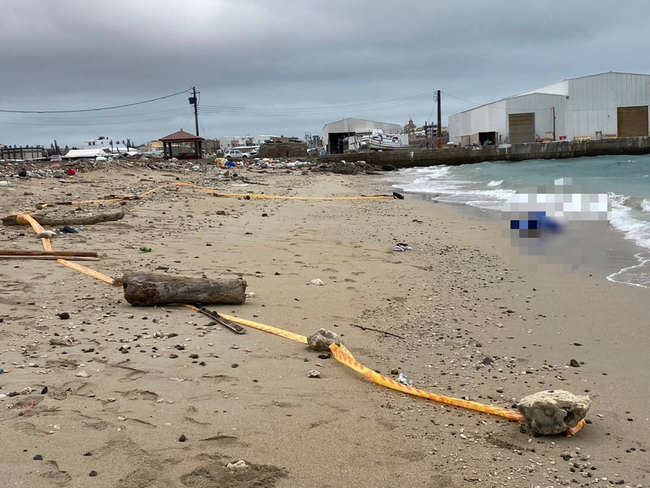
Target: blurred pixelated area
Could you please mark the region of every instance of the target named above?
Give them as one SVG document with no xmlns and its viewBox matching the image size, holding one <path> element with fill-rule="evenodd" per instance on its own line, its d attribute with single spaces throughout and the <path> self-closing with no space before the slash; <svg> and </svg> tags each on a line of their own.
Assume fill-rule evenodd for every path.
<svg viewBox="0 0 650 488">
<path fill-rule="evenodd" d="M 553 185 L 543 185 L 536 188 L 523 190 L 511 196 L 503 208 L 504 236 L 506 240 L 505 252 L 513 257 L 516 262 L 534 268 L 541 264 L 559 265 L 567 269 L 575 269 L 596 259 L 604 251 L 602 243 L 611 215 L 611 205 L 607 194 L 590 193 L 579 187 L 573 185 L 570 178 L 556 180 Z"/>
</svg>

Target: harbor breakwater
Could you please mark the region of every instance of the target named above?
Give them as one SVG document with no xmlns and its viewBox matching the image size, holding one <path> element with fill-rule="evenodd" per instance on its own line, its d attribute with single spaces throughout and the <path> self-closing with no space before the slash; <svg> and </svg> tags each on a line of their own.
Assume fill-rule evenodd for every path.
<svg viewBox="0 0 650 488">
<path fill-rule="evenodd" d="M 351 162 L 364 161 L 379 166 L 389 165 L 398 168 L 421 167 L 437 165 L 457 165 L 497 161 L 520 161 L 536 159 L 560 159 L 607 155 L 637 155 L 650 153 L 650 137 L 636 137 L 614 139 L 579 141 L 569 141 L 491 146 L 466 148 L 448 147 L 440 149 L 412 149 L 374 152 L 367 152 L 325 155 L 318 157 L 319 161 L 325 163 L 337 162 L 343 160 Z"/>
</svg>

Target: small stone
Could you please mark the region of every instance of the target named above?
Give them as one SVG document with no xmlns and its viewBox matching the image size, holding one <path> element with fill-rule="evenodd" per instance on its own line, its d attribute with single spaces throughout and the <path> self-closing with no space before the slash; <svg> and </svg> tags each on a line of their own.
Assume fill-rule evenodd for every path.
<svg viewBox="0 0 650 488">
<path fill-rule="evenodd" d="M 178 441 L 181 442 L 185 442 L 187 439 L 185 435 L 183 434 L 179 437 Z"/>
<path fill-rule="evenodd" d="M 570 364 L 571 367 L 580 367 L 580 363 L 575 359 L 571 359 L 569 364 Z"/>
<path fill-rule="evenodd" d="M 239 365 L 237 363 L 233 363 L 231 366 L 231 368 L 237 368 Z"/>
<path fill-rule="evenodd" d="M 180 357 L 177 354 L 173 353 L 168 356 L 173 359 Z"/>
<path fill-rule="evenodd" d="M 197 359 L 199 358 L 198 354 L 190 354 L 189 358 L 190 357 L 192 359 Z"/>
<path fill-rule="evenodd" d="M 39 454 L 38 454 L 33 457 L 33 460 L 43 460 L 43 456 Z"/>
<path fill-rule="evenodd" d="M 519 412 L 523 415 L 526 426 L 539 435 L 556 435 L 576 426 L 586 415 L 591 405 L 591 399 L 587 396 L 578 396 L 563 390 L 549 390 L 536 393 L 523 398 L 517 405 Z"/>
<path fill-rule="evenodd" d="M 88 456 L 86 457 L 91 456 L 92 456 L 92 454 L 89 450 L 88 452 L 86 452 L 82 455 L 84 456 Z"/>
<path fill-rule="evenodd" d="M 244 460 L 240 460 L 234 463 L 228 463 L 226 467 L 231 470 L 242 469 L 247 468 L 248 466 Z"/>
<path fill-rule="evenodd" d="M 62 320 L 67 320 L 70 318 L 70 314 L 67 312 L 61 312 L 63 313 L 58 313 L 57 316 Z"/>
<path fill-rule="evenodd" d="M 92 477 L 96 477 L 98 474 L 98 472 L 94 470 L 92 470 L 89 472 L 89 476 Z"/>
<path fill-rule="evenodd" d="M 90 376 L 87 372 L 83 371 L 81 371 L 77 373 L 76 374 L 77 377 L 86 378 L 90 377 Z"/>
<path fill-rule="evenodd" d="M 320 351 L 330 351 L 330 345 L 336 343 L 342 343 L 341 338 L 335 333 L 331 331 L 327 331 L 321 328 L 313 334 L 307 337 L 308 347 L 313 350 Z"/>
<path fill-rule="evenodd" d="M 310 378 L 320 378 L 322 377 L 321 373 L 317 370 L 310 370 L 307 375 Z"/>
<path fill-rule="evenodd" d="M 316 286 L 324 286 L 324 282 L 320 279 L 312 279 L 309 284 Z"/>
<path fill-rule="evenodd" d="M 399 373 L 399 369 L 395 368 L 393 368 L 390 370 L 390 374 L 393 375 L 398 375 Z"/>
</svg>

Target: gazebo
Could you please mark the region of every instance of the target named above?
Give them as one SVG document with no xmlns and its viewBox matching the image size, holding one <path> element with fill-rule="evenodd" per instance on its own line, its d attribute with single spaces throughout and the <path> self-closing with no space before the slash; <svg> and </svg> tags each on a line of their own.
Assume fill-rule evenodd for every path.
<svg viewBox="0 0 650 488">
<path fill-rule="evenodd" d="M 178 131 L 158 140 L 163 143 L 164 157 L 168 159 L 175 157 L 179 159 L 198 159 L 202 158 L 202 142 L 206 139 L 186 132 L 182 128 Z"/>
</svg>

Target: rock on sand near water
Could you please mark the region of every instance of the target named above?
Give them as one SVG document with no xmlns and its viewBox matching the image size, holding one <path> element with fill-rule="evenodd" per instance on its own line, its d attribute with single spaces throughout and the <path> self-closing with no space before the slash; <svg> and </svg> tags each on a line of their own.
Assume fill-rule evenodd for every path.
<svg viewBox="0 0 650 488">
<path fill-rule="evenodd" d="M 554 435 L 563 433 L 568 429 L 576 426 L 586 415 L 591 405 L 591 399 L 587 396 L 578 396 L 563 390 L 547 390 L 524 397 L 518 404 L 517 408 L 524 418 L 525 425 L 537 433 L 543 435 Z"/>
<path fill-rule="evenodd" d="M 308 345 L 310 349 L 317 351 L 330 351 L 329 346 L 334 343 L 342 343 L 341 338 L 335 333 L 331 331 L 327 331 L 322 328 L 313 334 L 307 337 Z"/>
</svg>

